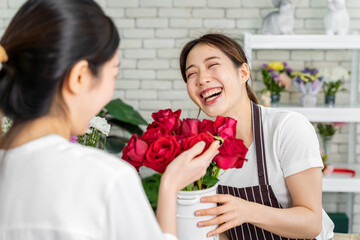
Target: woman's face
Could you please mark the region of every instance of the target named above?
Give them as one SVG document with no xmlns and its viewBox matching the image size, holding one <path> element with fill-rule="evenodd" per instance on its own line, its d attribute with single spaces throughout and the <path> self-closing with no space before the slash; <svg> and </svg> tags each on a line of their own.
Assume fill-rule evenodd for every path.
<svg viewBox="0 0 360 240">
<path fill-rule="evenodd" d="M 189 95 L 193 102 L 201 108 L 201 110 L 211 117 L 215 117 L 219 115 L 224 116 L 232 116 L 232 112 L 235 112 L 238 105 L 241 99 L 241 91 L 245 86 L 246 81 L 242 79 L 243 66 L 236 68 L 230 59 L 219 49 L 205 44 L 197 44 L 188 54 L 186 61 L 186 67 L 187 89 Z"/>
<path fill-rule="evenodd" d="M 117 50 L 113 57 L 103 65 L 100 72 L 98 77 L 95 77 L 93 87 L 90 91 L 90 95 L 95 105 L 94 108 L 94 116 L 112 99 L 114 93 L 116 78 L 119 72 L 119 68 L 120 64 L 119 59 L 119 54 Z"/>
<path fill-rule="evenodd" d="M 81 103 L 76 107 L 75 114 L 75 126 L 74 130 L 76 131 L 77 135 L 83 134 L 87 130 L 88 124 L 92 118 L 98 114 L 101 110 L 112 98 L 114 93 L 116 78 L 119 72 L 119 55 L 117 50 L 113 57 L 105 63 L 102 67 L 98 76 L 92 76 L 85 92 L 81 97 Z"/>
</svg>

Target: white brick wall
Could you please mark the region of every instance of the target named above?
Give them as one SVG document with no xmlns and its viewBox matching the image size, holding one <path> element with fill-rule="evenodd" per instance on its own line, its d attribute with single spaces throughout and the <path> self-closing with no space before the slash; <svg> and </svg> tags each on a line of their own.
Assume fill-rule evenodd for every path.
<svg viewBox="0 0 360 240">
<path fill-rule="evenodd" d="M 244 32 L 259 33 L 263 16 L 274 10 L 271 0 L 164 0 L 131 0 L 127 1 L 111 0 L 97 0 L 108 15 L 112 17 L 121 34 L 121 71 L 116 86 L 115 97 L 119 97 L 140 111 L 146 119 L 150 120 L 151 112 L 164 108 L 183 109 L 183 117 L 196 117 L 198 110 L 188 97 L 186 92 L 186 88 L 178 68 L 178 59 L 182 46 L 191 39 L 209 31 L 216 32 L 223 32 L 240 39 Z M 287 61 L 293 69 L 299 70 L 312 64 L 317 67 L 334 66 L 340 65 L 350 69 L 351 65 L 351 51 L 308 51 L 262 50 L 253 52 L 252 60 L 253 66 L 254 89 L 258 92 L 264 87 L 259 69 L 262 63 L 275 60 Z M 323 16 L 326 12 L 325 0 L 292 0 L 296 8 L 295 15 L 294 31 L 298 34 L 322 34 L 324 30 Z M 347 156 L 347 126 L 336 134 L 331 148 L 333 161 L 340 164 L 346 162 Z M 0 0 L 0 37 L 17 10 L 25 0 Z M 360 34 L 360 0 L 347 0 L 347 7 L 351 18 L 350 27 L 350 34 Z M 324 194 L 324 206 L 327 211 L 346 211 L 346 194 Z M 282 102 L 298 103 L 300 95 L 292 86 L 290 91 L 282 94 Z M 354 230 L 360 232 L 360 195 L 356 195 L 355 216 Z M 336 95 L 337 104 L 345 104 L 349 102 L 349 94 L 347 90 Z M 322 92 L 318 98 L 319 103 L 325 102 Z M 356 168 L 360 171 L 360 156 L 358 156 Z M 358 126 L 358 145 L 360 141 L 360 131 Z M 345 86 L 348 90 L 350 85 L 346 82 Z"/>
</svg>

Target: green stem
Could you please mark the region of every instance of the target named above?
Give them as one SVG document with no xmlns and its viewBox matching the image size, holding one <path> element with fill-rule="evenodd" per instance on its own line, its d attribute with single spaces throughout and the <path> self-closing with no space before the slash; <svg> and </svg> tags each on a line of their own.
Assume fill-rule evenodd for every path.
<svg viewBox="0 0 360 240">
<path fill-rule="evenodd" d="M 202 182 L 200 178 L 197 182 L 198 186 L 198 190 L 201 190 L 202 188 L 202 183 L 200 182 Z"/>
<path fill-rule="evenodd" d="M 220 168 L 216 166 L 214 166 L 215 171 L 213 176 L 216 178 L 218 178 L 219 172 L 220 172 Z"/>
<path fill-rule="evenodd" d="M 104 136 L 104 140 L 102 150 L 106 149 L 105 148 L 106 140 L 106 136 Z"/>
</svg>

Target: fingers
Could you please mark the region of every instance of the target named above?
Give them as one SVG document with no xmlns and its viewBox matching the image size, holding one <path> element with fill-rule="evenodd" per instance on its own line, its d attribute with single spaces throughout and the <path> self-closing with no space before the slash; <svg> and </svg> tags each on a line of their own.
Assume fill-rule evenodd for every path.
<svg viewBox="0 0 360 240">
<path fill-rule="evenodd" d="M 229 201 L 233 198 L 233 196 L 228 194 L 218 194 L 210 196 L 202 197 L 200 201 L 204 203 L 225 203 Z"/>
<path fill-rule="evenodd" d="M 186 157 L 187 158 L 192 159 L 196 156 L 200 154 L 204 150 L 205 146 L 206 145 L 204 141 L 202 141 L 197 143 L 193 146 L 193 147 L 182 153 L 181 155 L 185 155 Z"/>
<path fill-rule="evenodd" d="M 215 207 L 213 208 L 197 210 L 195 213 L 196 216 L 215 215 L 219 215 L 222 214 L 226 212 L 228 212 L 229 207 L 225 205 L 223 205 L 221 206 Z"/>
<path fill-rule="evenodd" d="M 200 156 L 197 158 L 202 158 L 209 159 L 209 162 L 211 162 L 214 157 L 218 154 L 218 149 L 220 146 L 220 142 L 218 141 L 214 141 L 206 151 Z"/>
<path fill-rule="evenodd" d="M 236 226 L 236 225 L 235 221 L 231 221 L 227 222 L 221 225 L 217 228 L 215 230 L 211 231 L 207 234 L 207 237 L 209 237 L 219 234 L 228 230 Z"/>
<path fill-rule="evenodd" d="M 232 221 L 234 219 L 234 215 L 231 213 L 227 213 L 213 218 L 209 220 L 205 221 L 198 222 L 198 226 L 201 227 L 203 227 L 215 225 L 220 225 L 224 223 Z"/>
</svg>

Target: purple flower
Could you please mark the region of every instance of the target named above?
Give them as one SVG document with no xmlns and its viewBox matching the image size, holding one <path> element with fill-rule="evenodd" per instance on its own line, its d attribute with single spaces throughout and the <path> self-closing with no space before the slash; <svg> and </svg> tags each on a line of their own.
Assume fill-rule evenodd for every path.
<svg viewBox="0 0 360 240">
<path fill-rule="evenodd" d="M 266 71 L 271 72 L 275 71 L 274 70 L 273 68 L 270 68 Z"/>
<path fill-rule="evenodd" d="M 74 143 L 78 143 L 77 142 L 78 137 L 76 136 L 71 136 L 70 142 Z"/>
<path fill-rule="evenodd" d="M 292 73 L 293 72 L 292 68 L 288 67 L 287 69 L 286 67 L 286 71 L 289 73 Z"/>
<path fill-rule="evenodd" d="M 311 76 L 312 75 L 316 75 L 318 73 L 318 69 L 316 68 L 312 68 L 310 71 Z"/>
<path fill-rule="evenodd" d="M 310 71 L 310 70 L 307 66 L 305 69 L 300 72 L 304 73 L 308 73 L 309 75 Z"/>
<path fill-rule="evenodd" d="M 315 80 L 312 84 L 312 89 L 313 91 L 317 89 L 319 82 L 318 78 L 317 80 Z"/>
<path fill-rule="evenodd" d="M 287 67 L 289 65 L 285 62 L 283 62 L 284 67 Z"/>
<path fill-rule="evenodd" d="M 278 74 L 274 74 L 273 72 L 272 77 L 276 82 L 278 79 L 279 75 Z"/>
<path fill-rule="evenodd" d="M 262 66 L 263 68 L 267 68 L 268 66 L 268 64 L 264 64 L 266 63 L 262 64 Z"/>
</svg>

